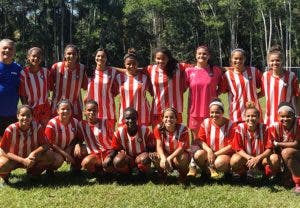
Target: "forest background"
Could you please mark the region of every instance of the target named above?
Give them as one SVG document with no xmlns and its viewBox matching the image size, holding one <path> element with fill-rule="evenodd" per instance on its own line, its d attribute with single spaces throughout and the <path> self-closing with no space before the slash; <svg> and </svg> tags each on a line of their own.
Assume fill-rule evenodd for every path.
<svg viewBox="0 0 300 208">
<path fill-rule="evenodd" d="M 27 49 L 33 46 L 40 46 L 44 52 L 44 65 L 48 67 L 57 61 L 62 59 L 64 46 L 69 43 L 75 43 L 81 50 L 81 62 L 87 65 L 89 69 L 93 69 L 94 61 L 93 54 L 97 48 L 102 47 L 107 50 L 109 57 L 109 64 L 115 66 L 122 66 L 122 57 L 129 47 L 133 47 L 138 51 L 140 66 L 145 66 L 152 62 L 151 54 L 157 46 L 167 46 L 178 60 L 183 61 L 193 62 L 195 48 L 199 45 L 205 44 L 211 49 L 213 56 L 213 63 L 222 66 L 229 66 L 228 59 L 231 50 L 237 47 L 243 48 L 248 53 L 247 63 L 263 70 L 266 66 L 266 55 L 271 45 L 277 44 L 281 45 L 285 55 L 285 66 L 300 66 L 300 1 L 294 0 L 197 0 L 67 0 L 0 0 L 0 38 L 11 38 L 17 42 L 17 51 L 16 60 L 23 65 L 25 64 Z"/>
</svg>

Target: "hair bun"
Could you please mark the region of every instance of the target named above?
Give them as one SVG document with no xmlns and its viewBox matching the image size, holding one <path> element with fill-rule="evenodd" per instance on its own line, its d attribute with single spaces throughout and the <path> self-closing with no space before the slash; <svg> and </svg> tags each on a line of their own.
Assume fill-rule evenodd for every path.
<svg viewBox="0 0 300 208">
<path fill-rule="evenodd" d="M 246 106 L 246 109 L 250 109 L 255 108 L 256 109 L 255 103 L 252 101 L 248 101 L 245 106 Z"/>
<path fill-rule="evenodd" d="M 279 45 L 274 45 L 270 47 L 269 51 L 270 53 L 277 52 L 281 52 L 282 50 L 281 46 Z"/>
<path fill-rule="evenodd" d="M 127 51 L 127 53 L 132 55 L 136 55 L 136 50 L 133 48 L 129 48 Z"/>
</svg>

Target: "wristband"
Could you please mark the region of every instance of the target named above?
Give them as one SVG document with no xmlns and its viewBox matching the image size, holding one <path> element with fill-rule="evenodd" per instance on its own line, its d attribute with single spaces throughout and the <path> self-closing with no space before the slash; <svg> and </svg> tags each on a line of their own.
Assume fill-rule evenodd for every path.
<svg viewBox="0 0 300 208">
<path fill-rule="evenodd" d="M 273 144 L 274 144 L 275 147 L 278 147 L 278 142 L 274 140 Z"/>
</svg>

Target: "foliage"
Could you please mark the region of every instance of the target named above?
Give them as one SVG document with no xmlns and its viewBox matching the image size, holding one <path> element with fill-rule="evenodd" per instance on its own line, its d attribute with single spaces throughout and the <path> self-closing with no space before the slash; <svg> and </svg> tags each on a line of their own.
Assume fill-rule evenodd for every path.
<svg viewBox="0 0 300 208">
<path fill-rule="evenodd" d="M 287 65 L 300 63 L 299 36 L 300 2 L 293 0 L 281 0 L 277 1 L 257 0 L 252 1 L 242 0 L 142 0 L 106 0 L 102 1 L 82 0 L 47 0 L 39 1 L 35 0 L 25 1 L 18 0 L 12 1 L 2 0 L 0 4 L 0 38 L 8 37 L 17 41 L 17 59 L 20 63 L 25 64 L 26 50 L 32 46 L 40 46 L 44 51 L 45 66 L 50 66 L 53 62 L 62 59 L 63 47 L 70 42 L 77 44 L 81 50 L 81 61 L 91 68 L 94 63 L 92 55 L 99 46 L 107 49 L 111 65 L 121 66 L 124 53 L 131 47 L 136 48 L 140 56 L 140 65 L 145 66 L 152 61 L 151 55 L 155 47 L 163 45 L 169 47 L 178 60 L 193 62 L 194 58 L 194 49 L 201 44 L 206 44 L 211 48 L 215 64 L 228 65 L 228 57 L 232 48 L 241 47 L 248 51 L 249 63 L 264 68 L 266 64 L 265 56 L 271 44 L 280 44 L 286 53 Z M 290 4 L 292 9 L 288 10 Z"/>
</svg>

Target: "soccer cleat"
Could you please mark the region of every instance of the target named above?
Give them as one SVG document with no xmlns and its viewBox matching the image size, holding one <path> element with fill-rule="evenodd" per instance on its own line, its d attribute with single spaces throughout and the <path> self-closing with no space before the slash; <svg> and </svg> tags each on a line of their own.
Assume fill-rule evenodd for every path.
<svg viewBox="0 0 300 208">
<path fill-rule="evenodd" d="M 4 188 L 7 184 L 7 181 L 5 180 L 1 177 L 0 178 L 0 188 Z"/>
<path fill-rule="evenodd" d="M 300 195 L 300 185 L 296 184 L 295 189 L 294 187 L 293 191 L 295 195 Z"/>
<path fill-rule="evenodd" d="M 189 169 L 189 171 L 187 175 L 189 177 L 196 177 L 197 175 L 197 170 L 195 166 L 190 166 Z"/>
</svg>

